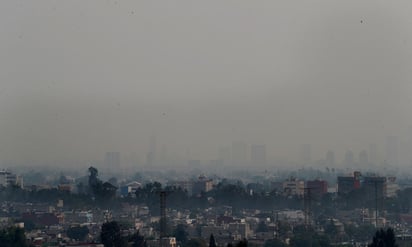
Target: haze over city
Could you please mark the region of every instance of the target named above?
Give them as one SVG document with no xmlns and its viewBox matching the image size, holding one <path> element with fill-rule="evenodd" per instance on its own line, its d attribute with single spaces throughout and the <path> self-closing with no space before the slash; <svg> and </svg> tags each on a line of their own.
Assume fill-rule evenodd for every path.
<svg viewBox="0 0 412 247">
<path fill-rule="evenodd" d="M 167 159 L 181 161 L 218 159 L 219 150 L 239 141 L 248 145 L 265 145 L 267 159 L 299 161 L 301 145 L 310 144 L 311 160 L 325 159 L 328 150 L 333 150 L 338 164 L 342 161 L 346 152 L 352 150 L 357 160 L 360 152 L 375 144 L 379 164 L 385 160 L 385 142 L 396 136 L 398 166 L 409 167 L 412 159 L 411 75 L 412 3 L 375 1 L 319 1 L 301 2 L 279 1 L 169 1 L 165 2 L 147 1 L 4 1 L 0 10 L 0 30 L 2 37 L 0 65 L 0 162 L 6 165 L 14 162 L 20 164 L 58 163 L 69 160 L 85 162 L 104 159 L 105 153 L 111 151 L 121 152 L 122 158 L 144 165 L 153 142 L 159 155 L 162 149 L 167 155 Z"/>
</svg>

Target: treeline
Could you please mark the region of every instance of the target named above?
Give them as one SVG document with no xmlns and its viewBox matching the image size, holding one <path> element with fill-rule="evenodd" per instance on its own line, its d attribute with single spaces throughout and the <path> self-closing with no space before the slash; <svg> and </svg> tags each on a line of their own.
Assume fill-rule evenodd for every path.
<svg viewBox="0 0 412 247">
<path fill-rule="evenodd" d="M 109 182 L 105 182 L 99 179 L 97 168 L 89 167 L 88 184 L 78 184 L 78 193 L 74 194 L 66 191 L 56 189 L 26 190 L 16 187 L 3 188 L 0 192 L 0 201 L 47 203 L 56 202 L 61 199 L 66 207 L 71 208 L 99 207 L 116 208 L 123 202 L 134 204 L 147 204 L 154 214 L 159 212 L 159 191 L 168 191 L 167 207 L 173 209 L 202 209 L 212 206 L 231 206 L 234 214 L 244 209 L 276 210 L 289 209 L 303 209 L 303 198 L 299 196 L 285 196 L 283 191 L 274 190 L 268 191 L 257 183 L 244 185 L 240 182 L 231 183 L 224 179 L 210 191 L 189 196 L 188 192 L 179 187 L 171 186 L 164 186 L 158 182 L 151 182 L 144 185 L 135 192 L 124 198 L 116 198 L 116 186 Z M 357 208 L 372 208 L 376 207 L 376 201 L 366 198 L 362 189 L 344 195 L 338 196 L 327 194 L 320 198 L 311 197 L 311 206 L 314 216 L 324 215 L 333 216 L 338 209 L 350 210 Z M 378 198 L 378 207 L 394 214 L 407 213 L 411 210 L 412 194 L 412 187 L 398 192 L 398 197 L 392 198 Z"/>
</svg>

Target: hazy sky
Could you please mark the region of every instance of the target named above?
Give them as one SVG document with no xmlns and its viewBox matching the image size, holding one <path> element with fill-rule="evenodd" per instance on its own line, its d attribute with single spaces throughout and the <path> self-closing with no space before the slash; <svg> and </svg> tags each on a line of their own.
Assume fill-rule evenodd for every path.
<svg viewBox="0 0 412 247">
<path fill-rule="evenodd" d="M 266 144 L 270 155 L 294 158 L 301 143 L 311 143 L 315 158 L 324 156 L 329 148 L 343 153 L 349 149 L 359 151 L 374 142 L 381 146 L 386 135 L 398 135 L 406 140 L 411 135 L 412 73 L 412 3 L 408 1 L 288 1 L 132 1 L 74 0 L 32 1 L 10 0 L 0 3 L 0 160 L 17 160 L 102 159 L 105 151 L 137 152 L 143 160 L 149 145 L 150 135 L 155 134 L 158 146 L 167 144 L 168 152 L 184 155 L 189 150 L 193 157 L 203 159 L 216 157 L 218 148 L 240 140 L 250 144 Z"/>
</svg>

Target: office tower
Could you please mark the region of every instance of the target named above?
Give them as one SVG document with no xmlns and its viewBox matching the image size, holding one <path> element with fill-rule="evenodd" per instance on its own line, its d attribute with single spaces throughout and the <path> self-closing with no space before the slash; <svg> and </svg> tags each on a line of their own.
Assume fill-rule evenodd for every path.
<svg viewBox="0 0 412 247">
<path fill-rule="evenodd" d="M 351 191 L 359 189 L 361 185 L 360 180 L 360 172 L 356 172 L 356 171 L 350 176 L 338 176 L 338 194 L 346 194 L 351 192 Z"/>
<path fill-rule="evenodd" d="M 327 193 L 328 188 L 328 184 L 327 181 L 319 179 L 315 179 L 317 180 L 310 180 L 306 182 L 306 188 L 310 189 L 311 190 L 311 194 L 314 199 L 321 199 L 323 195 Z"/>
<path fill-rule="evenodd" d="M 108 173 L 110 173 L 109 175 L 114 172 L 118 172 L 120 168 L 120 152 L 106 152 L 104 161 L 105 167 L 106 168 Z"/>
<path fill-rule="evenodd" d="M 310 164 L 311 162 L 311 145 L 309 144 L 302 144 L 300 150 L 300 161 L 303 165 Z"/>
<path fill-rule="evenodd" d="M 327 167 L 334 167 L 335 165 L 335 155 L 333 151 L 329 150 L 326 154 L 326 162 L 325 162 Z"/>
<path fill-rule="evenodd" d="M 264 145 L 252 145 L 251 148 L 251 159 L 252 165 L 266 165 L 266 146 Z"/>
<path fill-rule="evenodd" d="M 362 150 L 359 154 L 359 165 L 361 166 L 365 166 L 369 165 L 368 155 L 366 151 L 367 150 Z"/>
<path fill-rule="evenodd" d="M 239 141 L 237 142 L 233 142 L 232 145 L 232 164 L 235 165 L 244 165 L 247 163 L 248 159 L 247 160 L 248 152 L 248 145 L 243 142 Z"/>
<path fill-rule="evenodd" d="M 394 166 L 399 165 L 399 160 L 398 162 L 399 156 L 398 152 L 399 141 L 397 136 L 388 136 L 386 137 L 385 146 L 385 158 L 386 162 L 385 163 L 391 166 L 396 165 Z"/>
<path fill-rule="evenodd" d="M 352 165 L 353 167 L 355 162 L 354 159 L 354 155 L 352 151 L 351 150 L 347 150 L 349 151 L 346 151 L 344 161 L 344 165 L 352 167 Z"/>
<path fill-rule="evenodd" d="M 378 156 L 377 145 L 375 144 L 370 144 L 369 147 L 369 161 L 371 164 L 378 165 Z"/>
</svg>

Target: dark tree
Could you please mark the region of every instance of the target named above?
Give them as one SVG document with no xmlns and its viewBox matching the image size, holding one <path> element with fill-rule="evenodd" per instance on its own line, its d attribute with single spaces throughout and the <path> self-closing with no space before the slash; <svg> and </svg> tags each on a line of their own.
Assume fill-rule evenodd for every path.
<svg viewBox="0 0 412 247">
<path fill-rule="evenodd" d="M 267 232 L 269 231 L 268 228 L 267 224 L 263 221 L 260 221 L 258 225 L 255 232 Z"/>
<path fill-rule="evenodd" d="M 100 236 L 102 244 L 106 247 L 123 247 L 127 246 L 127 244 L 125 240 L 121 238 L 121 230 L 119 224 L 115 221 L 111 221 L 113 222 L 108 222 L 103 224 L 101 228 L 101 231 Z"/>
<path fill-rule="evenodd" d="M 194 238 L 189 240 L 188 240 L 185 246 L 186 247 L 207 247 L 207 245 L 205 241 L 203 239 L 199 238 Z"/>
<path fill-rule="evenodd" d="M 217 247 L 215 239 L 213 234 L 210 235 L 209 243 L 209 247 Z"/>
<path fill-rule="evenodd" d="M 139 230 L 138 232 L 134 234 L 129 238 L 129 242 L 132 242 L 132 247 L 147 247 L 147 243 L 144 237 L 145 236 L 140 235 Z"/>
<path fill-rule="evenodd" d="M 330 246 L 330 242 L 329 238 L 325 235 L 321 235 L 317 234 L 315 230 L 311 228 L 308 229 L 302 225 L 295 227 L 294 231 L 294 235 L 291 239 L 290 242 L 290 246 L 295 247 L 310 247 L 315 246 L 324 247 L 328 247 Z"/>
<path fill-rule="evenodd" d="M 70 227 L 67 231 L 67 235 L 69 238 L 77 240 L 82 241 L 85 239 L 89 232 L 89 230 L 87 226 L 79 227 L 81 226 L 77 226 L 75 227 Z"/>
<path fill-rule="evenodd" d="M 186 230 L 185 226 L 182 224 L 178 224 L 175 230 L 174 230 L 173 235 L 176 239 L 176 241 L 180 242 L 183 246 L 187 242 L 189 233 Z"/>
<path fill-rule="evenodd" d="M 278 239 L 271 239 L 267 240 L 264 244 L 264 247 L 287 247 L 287 245 L 283 242 Z"/>
<path fill-rule="evenodd" d="M 244 239 L 240 241 L 236 244 L 236 247 L 247 247 L 248 245 L 248 241 L 245 239 Z"/>
<path fill-rule="evenodd" d="M 23 229 L 15 227 L 11 227 L 9 228 L 0 230 L 0 247 L 24 247 L 28 246 L 26 242 L 25 234 Z"/>
<path fill-rule="evenodd" d="M 373 238 L 372 243 L 367 246 L 372 247 L 397 247 L 395 236 L 394 232 L 392 228 L 388 228 L 386 231 L 383 229 L 377 230 Z"/>
</svg>

